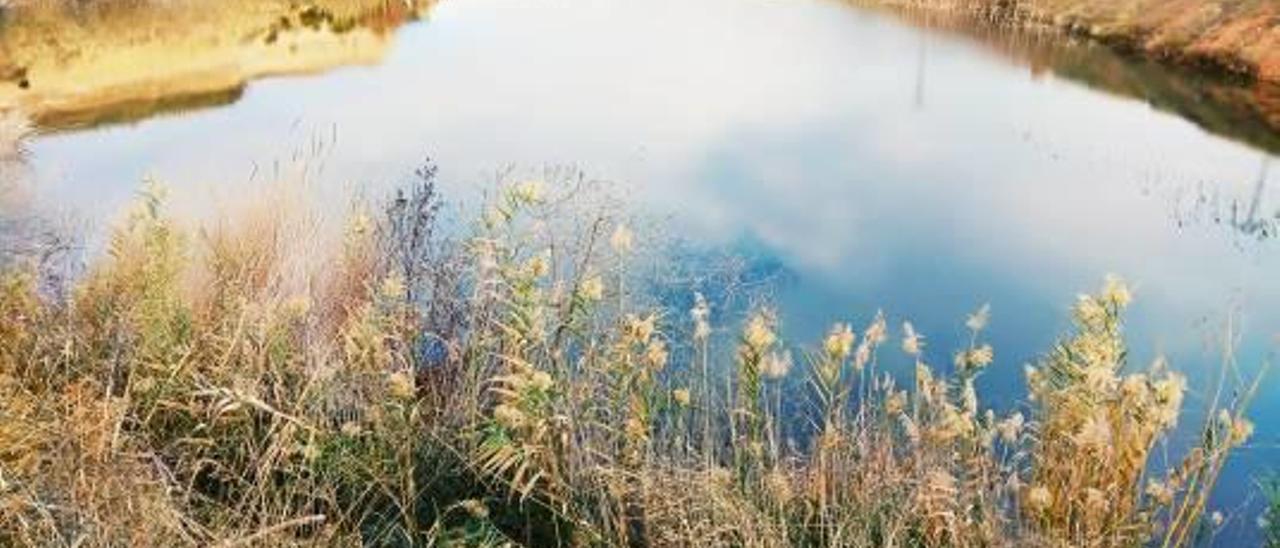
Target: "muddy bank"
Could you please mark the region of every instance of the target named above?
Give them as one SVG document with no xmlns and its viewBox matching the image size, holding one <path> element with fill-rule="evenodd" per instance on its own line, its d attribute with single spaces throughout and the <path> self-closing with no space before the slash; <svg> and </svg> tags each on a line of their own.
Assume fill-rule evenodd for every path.
<svg viewBox="0 0 1280 548">
<path fill-rule="evenodd" d="M 1273 0 L 856 0 L 864 4 L 883 6 L 906 12 L 932 12 L 971 19 L 1000 26 L 1039 27 L 1098 40 L 1122 52 L 1140 53 L 1156 60 L 1246 80 L 1280 84 L 1280 3 Z"/>
<path fill-rule="evenodd" d="M 158 114 L 230 103 L 240 97 L 247 82 L 266 76 L 314 73 L 339 66 L 378 63 L 388 50 L 394 29 L 425 14 L 431 0 L 315 0 L 306 4 L 276 0 L 175 1 L 159 2 L 133 0 L 97 3 L 20 3 L 0 14 L 0 111 L 19 110 L 42 132 L 134 121 Z"/>
</svg>

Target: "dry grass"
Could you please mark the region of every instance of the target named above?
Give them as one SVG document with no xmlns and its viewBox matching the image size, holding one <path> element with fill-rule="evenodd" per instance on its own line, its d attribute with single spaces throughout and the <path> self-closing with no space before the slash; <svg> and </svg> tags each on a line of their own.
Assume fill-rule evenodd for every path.
<svg viewBox="0 0 1280 548">
<path fill-rule="evenodd" d="M 1250 428 L 1234 402 L 1204 429 L 1204 442 L 1172 471 L 1153 467 L 1150 453 L 1178 418 L 1185 383 L 1160 365 L 1147 372 L 1128 372 L 1120 320 L 1130 295 L 1117 279 L 1076 304 L 1076 328 L 1028 376 L 1032 414 L 1001 417 L 982 407 L 973 381 L 994 361 L 993 349 L 983 342 L 987 310 L 968 318 L 972 343 L 955 353 L 955 375 L 945 378 L 926 361 L 925 339 L 907 324 L 896 335 L 881 314 L 861 330 L 840 323 L 807 352 L 778 340 L 776 315 L 761 308 L 740 327 L 718 326 L 708 302 L 699 296 L 692 312 L 648 309 L 642 294 L 626 291 L 637 252 L 635 235 L 608 215 L 587 213 L 566 233 L 562 215 L 574 198 L 533 183 L 504 186 L 484 214 L 456 240 L 442 236 L 431 168 L 411 186 L 381 207 L 353 214 L 339 243 L 318 246 L 314 219 L 286 193 L 193 231 L 165 214 L 162 193 L 150 188 L 113 238 L 108 255 L 94 263 L 65 300 L 41 295 L 31 268 L 10 271 L 0 287 L 0 544 L 25 545 L 655 545 L 758 546 L 1187 545 L 1194 541 L 1209 490 L 1231 448 L 1244 441 Z M 916 361 L 915 387 L 901 390 L 876 364 L 883 352 L 904 352 Z M 781 388 L 803 378 L 805 391 Z"/>
</svg>

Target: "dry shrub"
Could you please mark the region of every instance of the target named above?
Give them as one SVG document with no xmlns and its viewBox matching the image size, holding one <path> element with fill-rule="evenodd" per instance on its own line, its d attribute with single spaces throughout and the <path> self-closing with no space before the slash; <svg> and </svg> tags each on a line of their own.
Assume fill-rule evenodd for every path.
<svg viewBox="0 0 1280 548">
<path fill-rule="evenodd" d="M 0 377 L 0 396 L 7 406 L 0 428 L 0 445 L 6 448 L 0 455 L 0 537 L 7 543 L 32 546 L 85 544 L 95 546 L 126 544 L 136 546 L 162 546 L 191 543 L 180 503 L 172 498 L 162 468 L 121 432 L 127 408 L 121 398 L 104 397 L 101 387 L 87 381 L 68 385 L 58 394 L 34 394 L 11 377 Z"/>
</svg>

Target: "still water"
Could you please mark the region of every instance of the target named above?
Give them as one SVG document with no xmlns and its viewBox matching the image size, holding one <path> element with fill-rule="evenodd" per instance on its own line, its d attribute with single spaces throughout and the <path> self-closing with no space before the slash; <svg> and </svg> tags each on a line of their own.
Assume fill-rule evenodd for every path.
<svg viewBox="0 0 1280 548">
<path fill-rule="evenodd" d="M 1247 377 L 1272 355 L 1280 330 L 1280 164 L 1273 165 L 1280 137 L 1249 92 L 1206 83 L 1083 45 L 931 28 L 832 0 L 773 0 L 450 0 L 363 34 L 360 28 L 335 42 L 283 37 L 254 51 L 267 66 L 272 55 L 326 52 L 296 66 L 262 68 L 212 91 L 181 85 L 187 101 L 134 101 L 124 113 L 75 104 L 37 120 L 43 131 L 30 145 L 31 208 L 72 213 L 100 227 L 129 202 L 144 177 L 165 181 L 188 206 L 253 186 L 302 159 L 313 178 L 335 188 L 400 180 L 427 154 L 439 164 L 447 195 L 465 202 L 508 165 L 523 173 L 566 163 L 625 187 L 636 211 L 663 221 L 667 231 L 702 246 L 737 249 L 786 274 L 776 296 L 787 336 L 798 342 L 817 340 L 836 319 L 863 325 L 882 307 L 893 324 L 909 318 L 928 337 L 931 361 L 944 364 L 964 334 L 963 316 L 989 301 L 996 361 L 980 386 L 989 401 L 1005 409 L 1022 401 L 1022 369 L 1068 327 L 1068 308 L 1077 293 L 1097 287 L 1106 273 L 1122 275 L 1137 289 L 1127 328 L 1135 366 L 1162 354 L 1192 378 L 1190 404 L 1202 403 L 1220 366 L 1222 332 L 1230 320 L 1241 374 Z M 1257 437 L 1230 464 L 1214 502 L 1232 518 L 1233 539 L 1255 538 L 1258 501 L 1250 498 L 1253 479 L 1280 461 L 1280 378 L 1265 381 L 1250 414 L 1258 424 Z"/>
</svg>

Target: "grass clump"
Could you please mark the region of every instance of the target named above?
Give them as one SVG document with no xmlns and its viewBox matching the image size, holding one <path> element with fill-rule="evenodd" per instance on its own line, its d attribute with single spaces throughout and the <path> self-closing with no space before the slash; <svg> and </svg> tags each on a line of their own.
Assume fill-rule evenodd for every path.
<svg viewBox="0 0 1280 548">
<path fill-rule="evenodd" d="M 1130 293 L 1118 279 L 1075 304 L 1075 329 L 1029 371 L 1030 413 L 1002 416 L 982 407 L 974 382 L 996 359 L 983 337 L 989 314 L 985 307 L 967 320 L 971 342 L 956 353 L 950 376 L 928 362 L 924 336 L 906 323 L 898 336 L 880 313 L 862 329 L 840 322 L 807 350 L 780 340 L 776 312 L 752 309 L 740 327 L 715 325 L 711 300 L 698 293 L 689 312 L 647 305 L 644 293 L 626 291 L 639 252 L 633 231 L 601 211 L 565 215 L 574 194 L 531 183 L 502 186 L 473 225 L 445 232 L 431 166 L 379 207 L 353 213 L 340 237 L 324 242 L 311 218 L 281 214 L 279 201 L 194 231 L 166 215 L 162 193 L 150 188 L 113 238 L 107 255 L 90 266 L 74 290 L 58 298 L 41 292 L 32 268 L 13 268 L 0 282 L 0 541 L 18 545 L 563 545 L 862 546 L 1191 544 L 1221 464 L 1251 429 L 1234 401 L 1203 429 L 1203 441 L 1167 472 L 1152 463 L 1153 448 L 1170 433 L 1180 411 L 1186 382 L 1160 363 L 1143 373 L 1129 372 L 1120 321 Z M 899 388 L 878 357 L 892 345 L 916 363 L 913 389 Z"/>
</svg>

